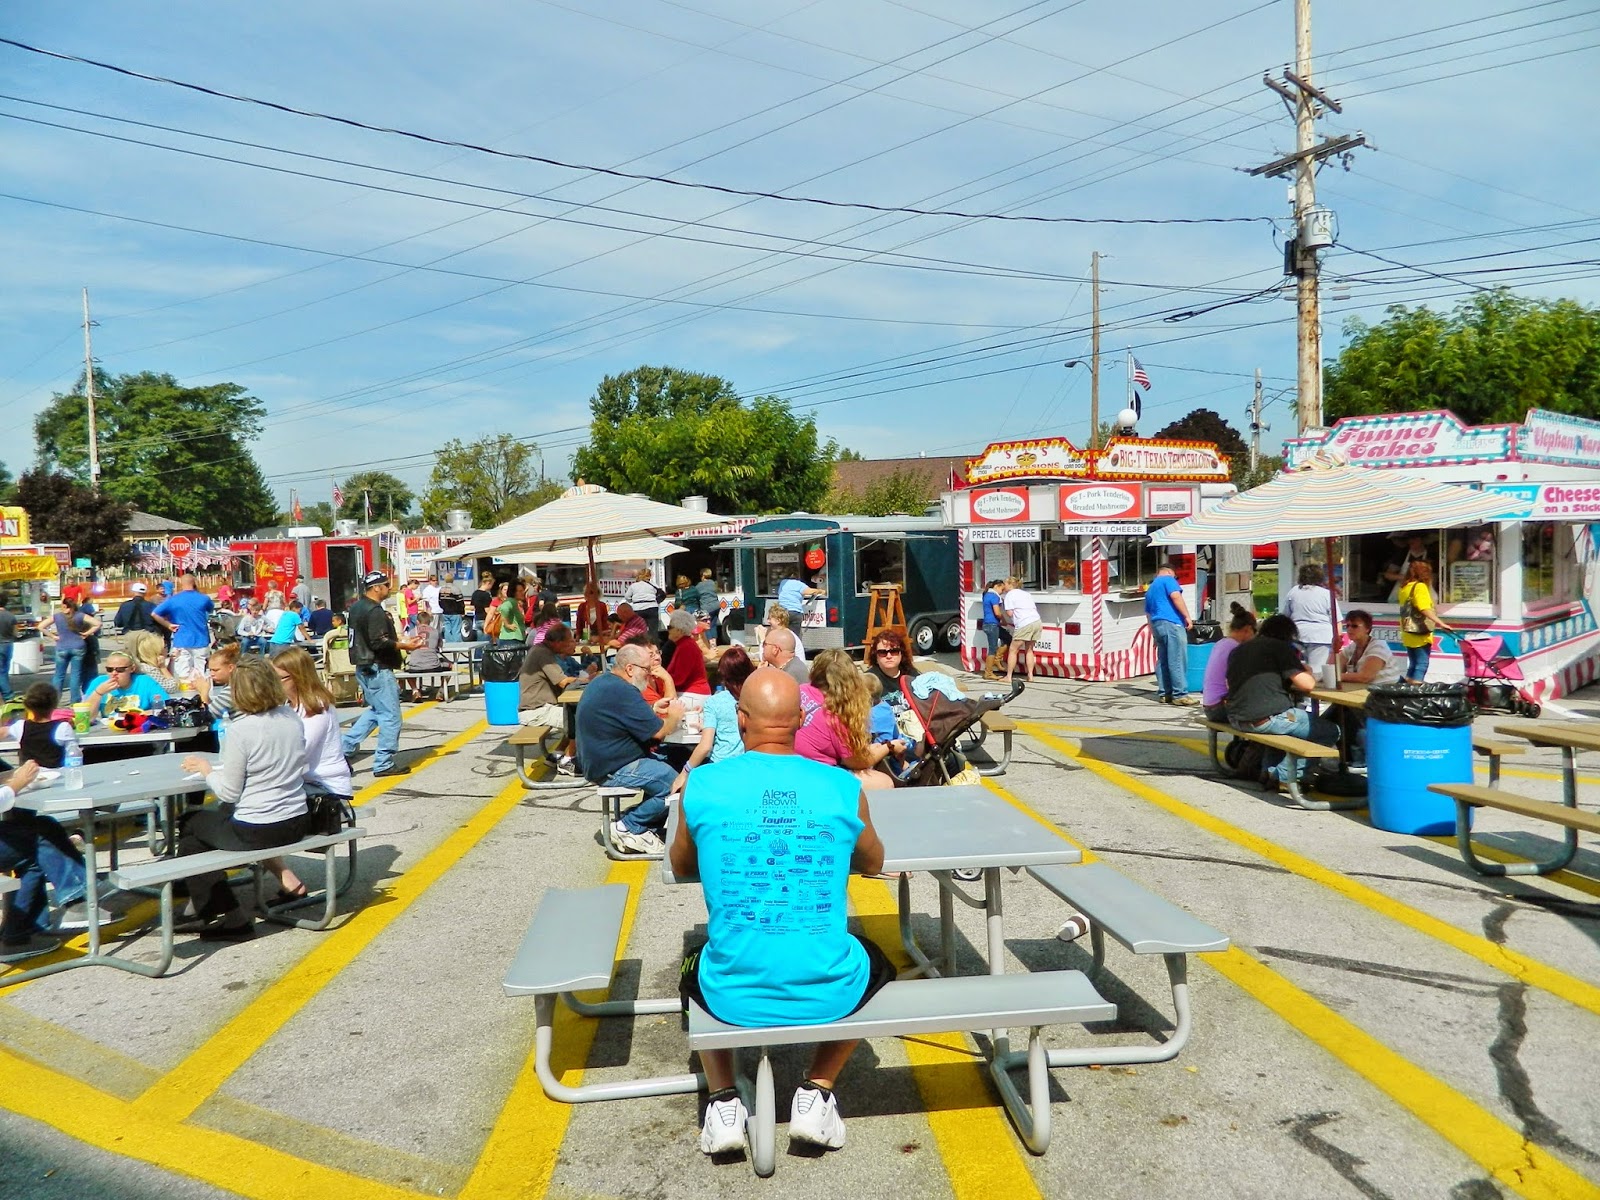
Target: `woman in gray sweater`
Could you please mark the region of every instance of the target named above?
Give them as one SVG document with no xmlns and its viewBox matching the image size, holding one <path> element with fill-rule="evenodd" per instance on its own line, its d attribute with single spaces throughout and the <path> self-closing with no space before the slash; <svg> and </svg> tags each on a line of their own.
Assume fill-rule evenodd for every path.
<svg viewBox="0 0 1600 1200">
<path fill-rule="evenodd" d="M 180 823 L 179 854 L 193 854 L 212 849 L 253 850 L 290 844 L 305 837 L 307 814 L 304 780 L 307 762 L 301 718 L 290 708 L 276 672 L 266 660 L 251 656 L 240 660 L 230 680 L 235 715 L 224 740 L 221 766 L 215 768 L 207 759 L 192 755 L 183 762 L 185 770 L 205 775 L 208 787 L 222 803 L 187 812 Z M 253 935 L 253 918 L 240 907 L 223 871 L 199 874 L 188 879 L 189 904 L 184 915 L 194 918 L 177 927 L 205 938 L 242 939 Z"/>
</svg>

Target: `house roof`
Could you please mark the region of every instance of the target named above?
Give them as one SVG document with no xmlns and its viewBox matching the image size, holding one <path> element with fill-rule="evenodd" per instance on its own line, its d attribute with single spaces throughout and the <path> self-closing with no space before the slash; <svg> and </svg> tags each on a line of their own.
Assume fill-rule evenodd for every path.
<svg viewBox="0 0 1600 1200">
<path fill-rule="evenodd" d="M 136 510 L 129 518 L 124 533 L 135 534 L 201 532 L 203 527 L 173 519 Z"/>
<path fill-rule="evenodd" d="M 839 461 L 834 464 L 833 484 L 837 489 L 859 496 L 870 486 L 900 472 L 925 481 L 935 494 L 949 489 L 952 470 L 959 474 L 963 469 L 968 455 L 874 459 L 854 461 Z"/>
</svg>

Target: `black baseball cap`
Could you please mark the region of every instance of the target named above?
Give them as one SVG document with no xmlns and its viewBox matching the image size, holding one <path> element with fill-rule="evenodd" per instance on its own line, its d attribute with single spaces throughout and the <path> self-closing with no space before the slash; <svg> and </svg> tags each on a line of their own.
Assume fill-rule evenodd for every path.
<svg viewBox="0 0 1600 1200">
<path fill-rule="evenodd" d="M 376 586 L 389 583 L 389 576 L 383 571 L 374 570 L 367 573 L 362 577 L 362 584 L 364 589 L 369 589 Z"/>
</svg>

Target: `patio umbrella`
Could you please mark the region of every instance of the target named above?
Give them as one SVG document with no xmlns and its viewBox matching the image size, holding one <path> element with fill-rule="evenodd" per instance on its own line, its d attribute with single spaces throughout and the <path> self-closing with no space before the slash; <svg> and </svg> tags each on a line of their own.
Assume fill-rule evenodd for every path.
<svg viewBox="0 0 1600 1200">
<path fill-rule="evenodd" d="M 593 554 L 594 563 L 632 560 L 663 559 L 683 551 L 687 548 L 680 544 L 653 537 L 622 540 L 603 540 L 596 545 Z M 590 560 L 588 548 L 575 548 L 532 555 L 513 556 L 513 560 L 520 564 L 537 565 L 580 565 Z"/>
<path fill-rule="evenodd" d="M 555 500 L 433 556 L 437 559 L 458 559 L 491 555 L 509 559 L 527 559 L 567 550 L 584 550 L 593 577 L 596 547 L 599 543 L 644 538 L 722 524 L 722 516 L 624 494 L 612 493 L 605 488 L 580 482 Z"/>
<path fill-rule="evenodd" d="M 1263 485 L 1228 498 L 1208 510 L 1162 528 L 1150 536 L 1153 544 L 1253 544 L 1266 542 L 1325 539 L 1330 599 L 1337 645 L 1338 605 L 1334 589 L 1332 544 L 1334 537 L 1519 518 L 1527 513 L 1529 504 L 1506 496 L 1428 480 L 1402 470 L 1355 467 L 1336 455 L 1320 454 Z"/>
</svg>

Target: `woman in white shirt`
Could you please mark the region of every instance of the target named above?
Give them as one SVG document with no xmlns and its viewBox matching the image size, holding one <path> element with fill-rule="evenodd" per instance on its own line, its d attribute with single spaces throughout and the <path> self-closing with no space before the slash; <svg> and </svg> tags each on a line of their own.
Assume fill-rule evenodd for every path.
<svg viewBox="0 0 1600 1200">
<path fill-rule="evenodd" d="M 647 630 L 653 636 L 659 638 L 661 631 L 659 617 L 660 594 L 650 578 L 649 568 L 641 568 L 625 591 L 623 600 L 632 606 L 635 614 L 644 620 Z"/>
<path fill-rule="evenodd" d="M 238 715 L 229 725 L 219 768 L 198 754 L 186 757 L 183 769 L 201 775 L 221 804 L 188 811 L 180 822 L 179 855 L 200 853 L 210 849 L 257 850 L 299 842 L 306 834 L 307 805 L 304 788 L 307 760 L 301 719 L 290 707 L 273 666 L 265 660 L 248 656 L 239 662 L 230 681 L 232 701 Z M 208 938 L 237 940 L 253 936 L 253 917 L 241 909 L 223 870 L 194 875 L 186 882 L 189 898 L 183 930 Z"/>
<path fill-rule="evenodd" d="M 1032 683 L 1035 673 L 1035 644 L 1042 632 L 1042 620 L 1035 602 L 1029 593 L 1024 590 L 1018 577 L 1010 577 L 1005 581 L 1002 603 L 1004 615 L 1012 630 L 1012 640 L 1007 652 L 1007 668 L 1002 683 L 1010 685 L 1018 658 L 1025 654 L 1025 678 Z"/>
<path fill-rule="evenodd" d="M 351 769 L 342 751 L 340 726 L 334 697 L 318 675 L 311 655 L 304 648 L 292 647 L 270 660 L 290 706 L 301 718 L 307 762 L 304 783 L 307 792 L 330 794 L 350 801 L 353 791 Z M 306 886 L 280 858 L 265 863 L 280 879 L 280 892 L 270 902 L 273 906 L 306 896 Z"/>
<path fill-rule="evenodd" d="M 1313 562 L 1301 566 L 1298 573 L 1298 585 L 1290 590 L 1284 600 L 1283 612 L 1293 620 L 1299 633 L 1299 644 L 1306 667 L 1319 682 L 1333 648 L 1334 636 L 1331 598 L 1322 566 Z"/>
</svg>

